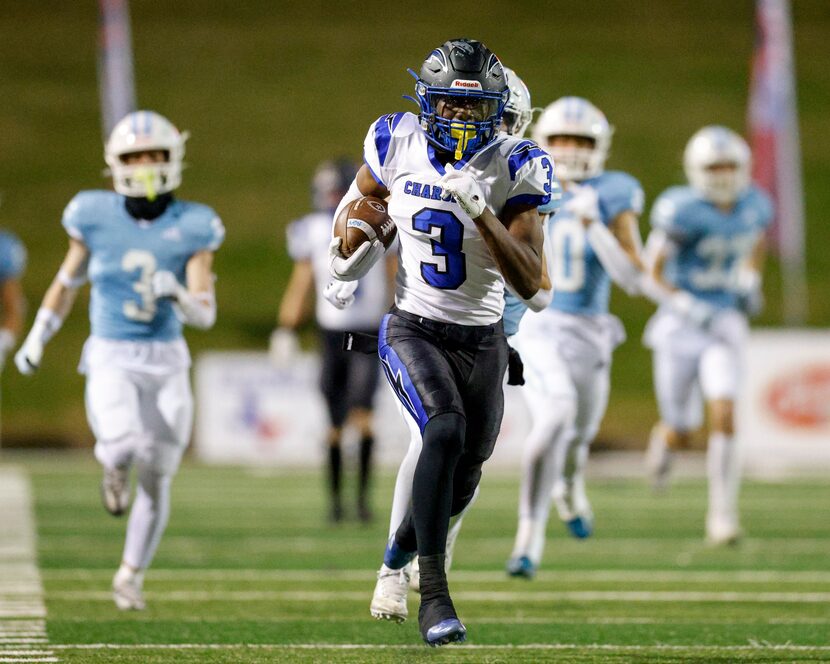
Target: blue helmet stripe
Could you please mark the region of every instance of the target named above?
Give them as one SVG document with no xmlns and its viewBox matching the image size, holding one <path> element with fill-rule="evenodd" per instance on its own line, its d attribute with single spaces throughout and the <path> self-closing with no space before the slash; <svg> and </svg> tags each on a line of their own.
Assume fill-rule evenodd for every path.
<svg viewBox="0 0 830 664">
<path fill-rule="evenodd" d="M 384 166 L 391 140 L 391 130 L 389 120 L 390 116 L 386 115 L 380 118 L 375 124 L 375 145 L 380 165 Z"/>
</svg>

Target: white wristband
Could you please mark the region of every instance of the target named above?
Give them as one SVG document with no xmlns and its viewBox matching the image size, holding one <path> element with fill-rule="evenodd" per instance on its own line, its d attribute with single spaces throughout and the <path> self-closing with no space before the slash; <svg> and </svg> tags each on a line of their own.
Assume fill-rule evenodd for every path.
<svg viewBox="0 0 830 664">
<path fill-rule="evenodd" d="M 31 329 L 30 334 L 44 345 L 55 335 L 62 325 L 63 320 L 55 311 L 41 306 L 38 311 Z"/>
<path fill-rule="evenodd" d="M 176 300 L 173 305 L 180 319 L 186 324 L 199 329 L 209 329 L 214 325 L 216 318 L 216 306 L 215 297 L 212 292 L 207 292 L 192 294 L 183 287 L 176 292 Z"/>
<path fill-rule="evenodd" d="M 526 299 L 522 298 L 523 301 L 532 312 L 541 312 L 549 306 L 553 298 L 553 289 L 540 289 L 530 298 Z"/>
</svg>

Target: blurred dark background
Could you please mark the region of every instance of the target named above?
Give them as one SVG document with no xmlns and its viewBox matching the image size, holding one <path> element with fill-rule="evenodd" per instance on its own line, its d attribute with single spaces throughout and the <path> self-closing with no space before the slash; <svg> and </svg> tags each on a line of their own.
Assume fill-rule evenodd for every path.
<svg viewBox="0 0 830 664">
<path fill-rule="evenodd" d="M 627 170 L 642 181 L 649 205 L 662 189 L 683 179 L 680 158 L 686 141 L 702 124 L 723 123 L 744 133 L 754 30 L 752 1 L 692 0 L 592 0 L 577 2 L 423 2 L 409 7 L 371 0 L 358 3 L 180 0 L 173 2 L 132 0 L 131 13 L 139 107 L 155 109 L 192 134 L 181 197 L 206 202 L 220 212 L 229 234 L 216 260 L 219 320 L 214 331 L 187 333 L 194 355 L 206 349 L 265 349 L 290 266 L 283 242 L 285 224 L 310 209 L 308 179 L 319 160 L 344 153 L 359 158 L 367 126 L 380 114 L 416 107 L 400 97 L 413 91 L 407 67 L 417 68 L 433 47 L 451 37 L 468 36 L 482 40 L 525 80 L 538 107 L 566 94 L 584 95 L 603 110 L 616 129 L 608 168 Z M 70 2 L 5 0 L 0 20 L 0 226 L 14 230 L 28 246 L 30 261 L 24 284 L 32 316 L 67 247 L 59 221 L 63 207 L 79 189 L 105 187 L 96 69 L 98 7 L 93 0 Z M 824 213 L 830 208 L 828 114 L 830 110 L 830 8 L 826 0 L 795 0 L 793 14 L 806 204 L 810 326 L 830 325 L 830 264 L 825 255 L 830 236 Z M 3 445 L 79 445 L 91 443 L 83 412 L 83 379 L 75 372 L 81 346 L 88 332 L 85 292 L 64 328 L 47 349 L 40 375 L 27 380 L 8 367 L 3 376 Z M 652 306 L 616 291 L 612 308 L 625 322 L 629 340 L 616 352 L 611 401 L 600 439 L 616 444 L 641 445 L 656 413 L 651 394 L 651 361 L 639 338 Z M 771 327 L 781 323 L 779 265 L 772 259 L 765 284 L 768 306 L 758 324 Z M 640 227 L 647 232 L 647 213 Z"/>
</svg>

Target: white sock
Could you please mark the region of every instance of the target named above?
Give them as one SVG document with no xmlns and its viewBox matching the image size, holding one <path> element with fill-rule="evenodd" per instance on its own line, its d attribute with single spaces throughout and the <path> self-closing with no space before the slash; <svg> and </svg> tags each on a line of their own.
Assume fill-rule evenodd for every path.
<svg viewBox="0 0 830 664">
<path fill-rule="evenodd" d="M 732 523 L 737 527 L 738 519 L 737 503 L 740 478 L 740 471 L 734 437 L 720 432 L 711 432 L 708 440 L 707 463 L 707 469 L 709 488 L 709 519 L 723 522 Z"/>
<path fill-rule="evenodd" d="M 469 510 L 478 498 L 479 492 L 479 486 L 476 486 L 473 496 L 469 502 L 460 513 L 450 518 L 449 527 L 446 544 L 446 571 L 449 572 L 453 554 L 454 547 L 461 529 L 464 516 Z"/>
<path fill-rule="evenodd" d="M 389 529 L 389 537 L 393 536 L 397 531 L 408 511 L 412 501 L 412 489 L 415 470 L 422 446 L 422 441 L 419 430 L 410 426 L 410 444 L 406 454 L 401 463 L 397 475 L 391 510 Z M 411 418 L 407 415 L 407 421 Z"/>
<path fill-rule="evenodd" d="M 137 474 L 137 486 L 135 499 L 129 517 L 123 557 L 125 563 L 135 569 L 146 569 L 151 563 L 168 520 L 170 508 L 170 486 L 172 478 L 170 475 L 161 475 L 143 466 L 139 466 Z"/>
</svg>

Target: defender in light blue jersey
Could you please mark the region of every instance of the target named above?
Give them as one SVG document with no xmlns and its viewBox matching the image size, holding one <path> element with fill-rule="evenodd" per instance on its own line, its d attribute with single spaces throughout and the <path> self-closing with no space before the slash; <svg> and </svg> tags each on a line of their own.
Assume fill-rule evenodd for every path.
<svg viewBox="0 0 830 664">
<path fill-rule="evenodd" d="M 0 230 L 0 372 L 3 368 L 7 354 L 13 349 L 17 338 L 22 330 L 24 318 L 24 301 L 20 281 L 26 265 L 26 251 L 21 241 L 11 232 Z"/>
<path fill-rule="evenodd" d="M 688 446 L 691 432 L 702 424 L 701 392 L 709 410 L 709 509 L 706 521 L 707 539 L 713 543 L 733 543 L 740 535 L 737 501 L 739 475 L 734 436 L 734 403 L 740 383 L 742 349 L 748 330 L 746 314 L 757 311 L 761 304 L 760 273 L 764 249 L 764 232 L 772 218 L 772 206 L 767 196 L 749 183 L 750 151 L 744 140 L 730 129 L 712 125 L 697 132 L 685 147 L 684 164 L 690 186 L 671 187 L 658 197 L 651 212 L 652 231 L 647 245 L 655 278 L 687 299 L 694 316 L 685 316 L 670 306 L 662 305 L 647 326 L 645 341 L 653 350 L 655 387 L 661 420 L 652 430 L 647 461 L 657 487 L 666 486 L 674 450 Z"/>
<path fill-rule="evenodd" d="M 506 569 L 513 576 L 532 577 L 541 560 L 551 499 L 572 536 L 582 538 L 591 535 L 593 516 L 586 494 L 583 473 L 590 443 L 595 436 L 607 404 L 612 350 L 625 338 L 621 322 L 607 312 L 612 279 L 632 294 L 643 293 L 645 276 L 641 260 L 638 221 L 643 205 L 643 192 L 637 180 L 624 172 L 604 171 L 612 130 L 602 112 L 585 99 L 565 96 L 547 107 L 534 127 L 533 139 L 552 154 L 563 190 L 560 210 L 547 219 L 546 240 L 550 244 L 553 300 L 545 311 L 522 319 L 515 342 L 524 362 L 526 383 L 522 391 L 533 419 L 523 458 L 518 527 L 513 552 Z M 540 213 L 550 211 L 540 206 Z"/>
<path fill-rule="evenodd" d="M 120 610 L 144 609 L 143 587 L 144 574 L 155 553 L 169 515 L 170 485 L 191 434 L 193 403 L 188 374 L 191 359 L 181 331 L 184 323 L 204 330 L 213 326 L 216 314 L 212 267 L 213 255 L 225 238 L 221 221 L 208 206 L 176 200 L 172 193 L 180 183 L 185 137 L 169 121 L 154 112 L 142 111 L 129 114 L 115 126 L 104 151 L 113 177 L 115 191 L 84 191 L 75 196 L 64 211 L 63 225 L 69 236 L 69 250 L 54 281 L 47 291 L 30 332 L 14 360 L 22 373 L 31 374 L 39 367 L 45 344 L 56 333 L 73 304 L 78 288 L 88 280 L 92 287 L 90 309 L 91 334 L 82 352 L 81 371 L 86 374 L 86 405 L 89 422 L 96 438 L 95 455 L 104 468 L 102 495 L 105 508 L 116 517 L 127 511 L 130 499 L 129 470 L 135 466 L 138 486 L 129 518 L 122 562 L 113 580 L 113 599 Z"/>
</svg>

